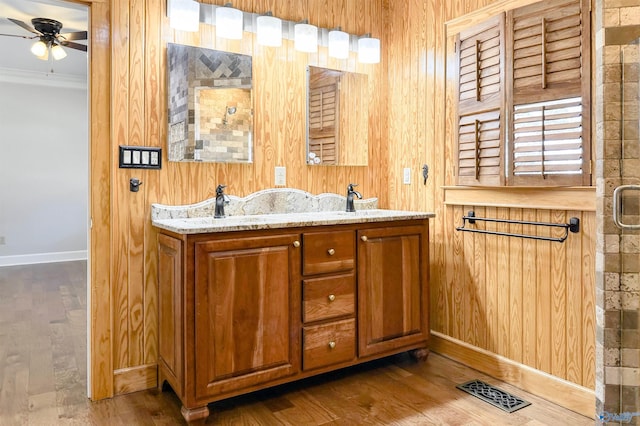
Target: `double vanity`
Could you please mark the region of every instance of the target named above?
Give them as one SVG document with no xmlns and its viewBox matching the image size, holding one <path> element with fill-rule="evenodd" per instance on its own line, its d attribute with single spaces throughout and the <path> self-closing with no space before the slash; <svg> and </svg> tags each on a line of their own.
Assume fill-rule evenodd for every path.
<svg viewBox="0 0 640 426">
<path fill-rule="evenodd" d="M 417 358 L 426 358 L 429 334 L 428 315 L 428 220 L 434 214 L 377 209 L 377 199 L 355 200 L 356 212 L 344 212 L 345 197 L 334 194 L 313 195 L 294 189 L 275 189 L 257 192 L 245 198 L 229 196 L 225 218 L 213 219 L 214 199 L 190 206 L 152 206 L 152 224 L 158 228 L 159 302 L 159 384 L 168 383 L 183 402 L 182 413 L 188 422 L 209 416 L 208 403 L 409 350 Z"/>
</svg>

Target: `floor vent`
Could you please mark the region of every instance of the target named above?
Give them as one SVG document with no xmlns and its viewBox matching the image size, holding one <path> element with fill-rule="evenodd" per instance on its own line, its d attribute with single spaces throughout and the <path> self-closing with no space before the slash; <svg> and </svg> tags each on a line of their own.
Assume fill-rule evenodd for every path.
<svg viewBox="0 0 640 426">
<path fill-rule="evenodd" d="M 456 387 L 482 400 L 510 413 L 532 404 L 511 394 L 484 382 L 479 380 L 473 380 L 468 382 L 458 385 Z"/>
</svg>

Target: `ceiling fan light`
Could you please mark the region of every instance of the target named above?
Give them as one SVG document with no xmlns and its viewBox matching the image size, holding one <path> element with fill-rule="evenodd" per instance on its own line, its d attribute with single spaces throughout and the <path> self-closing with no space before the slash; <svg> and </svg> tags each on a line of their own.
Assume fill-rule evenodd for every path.
<svg viewBox="0 0 640 426">
<path fill-rule="evenodd" d="M 56 44 L 52 47 L 51 52 L 55 60 L 59 60 L 64 58 L 68 55 L 67 54 L 63 48 L 62 47 L 62 46 Z"/>
<path fill-rule="evenodd" d="M 36 56 L 41 59 L 46 60 L 48 56 L 48 48 L 46 44 L 41 40 L 34 43 L 31 48 L 31 52 Z"/>
</svg>

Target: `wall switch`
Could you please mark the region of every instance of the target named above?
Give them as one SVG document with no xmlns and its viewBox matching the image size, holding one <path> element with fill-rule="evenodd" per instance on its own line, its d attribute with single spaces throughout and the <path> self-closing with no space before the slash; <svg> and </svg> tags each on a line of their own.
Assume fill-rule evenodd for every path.
<svg viewBox="0 0 640 426">
<path fill-rule="evenodd" d="M 276 167 L 275 168 L 275 185 L 278 186 L 286 186 L 286 167 L 278 166 Z"/>
<path fill-rule="evenodd" d="M 403 183 L 406 184 L 411 184 L 411 169 L 409 168 L 404 168 L 403 173 Z"/>
<path fill-rule="evenodd" d="M 0 236 L 0 245 L 3 245 L 7 244 L 5 242 L 5 238 L 4 236 Z"/>
</svg>

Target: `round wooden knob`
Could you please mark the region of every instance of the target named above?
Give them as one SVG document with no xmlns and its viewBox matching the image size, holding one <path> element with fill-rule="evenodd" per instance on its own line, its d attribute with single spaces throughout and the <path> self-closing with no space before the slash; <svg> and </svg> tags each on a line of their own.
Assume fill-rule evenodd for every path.
<svg viewBox="0 0 640 426">
<path fill-rule="evenodd" d="M 330 341 L 328 345 L 330 349 L 334 349 L 336 346 L 336 345 L 335 341 Z"/>
<path fill-rule="evenodd" d="M 330 256 L 333 256 L 335 254 L 335 250 L 332 248 L 330 249 L 328 249 L 327 252 Z"/>
<path fill-rule="evenodd" d="M 328 297 L 328 300 L 331 302 L 335 301 L 336 297 L 334 294 L 330 294 Z"/>
<path fill-rule="evenodd" d="M 368 237 L 363 235 L 362 237 L 361 235 L 361 241 L 366 242 L 368 241 Z"/>
<path fill-rule="evenodd" d="M 296 240 L 296 241 L 293 242 L 293 246 L 297 248 L 300 247 L 300 242 Z"/>
</svg>

